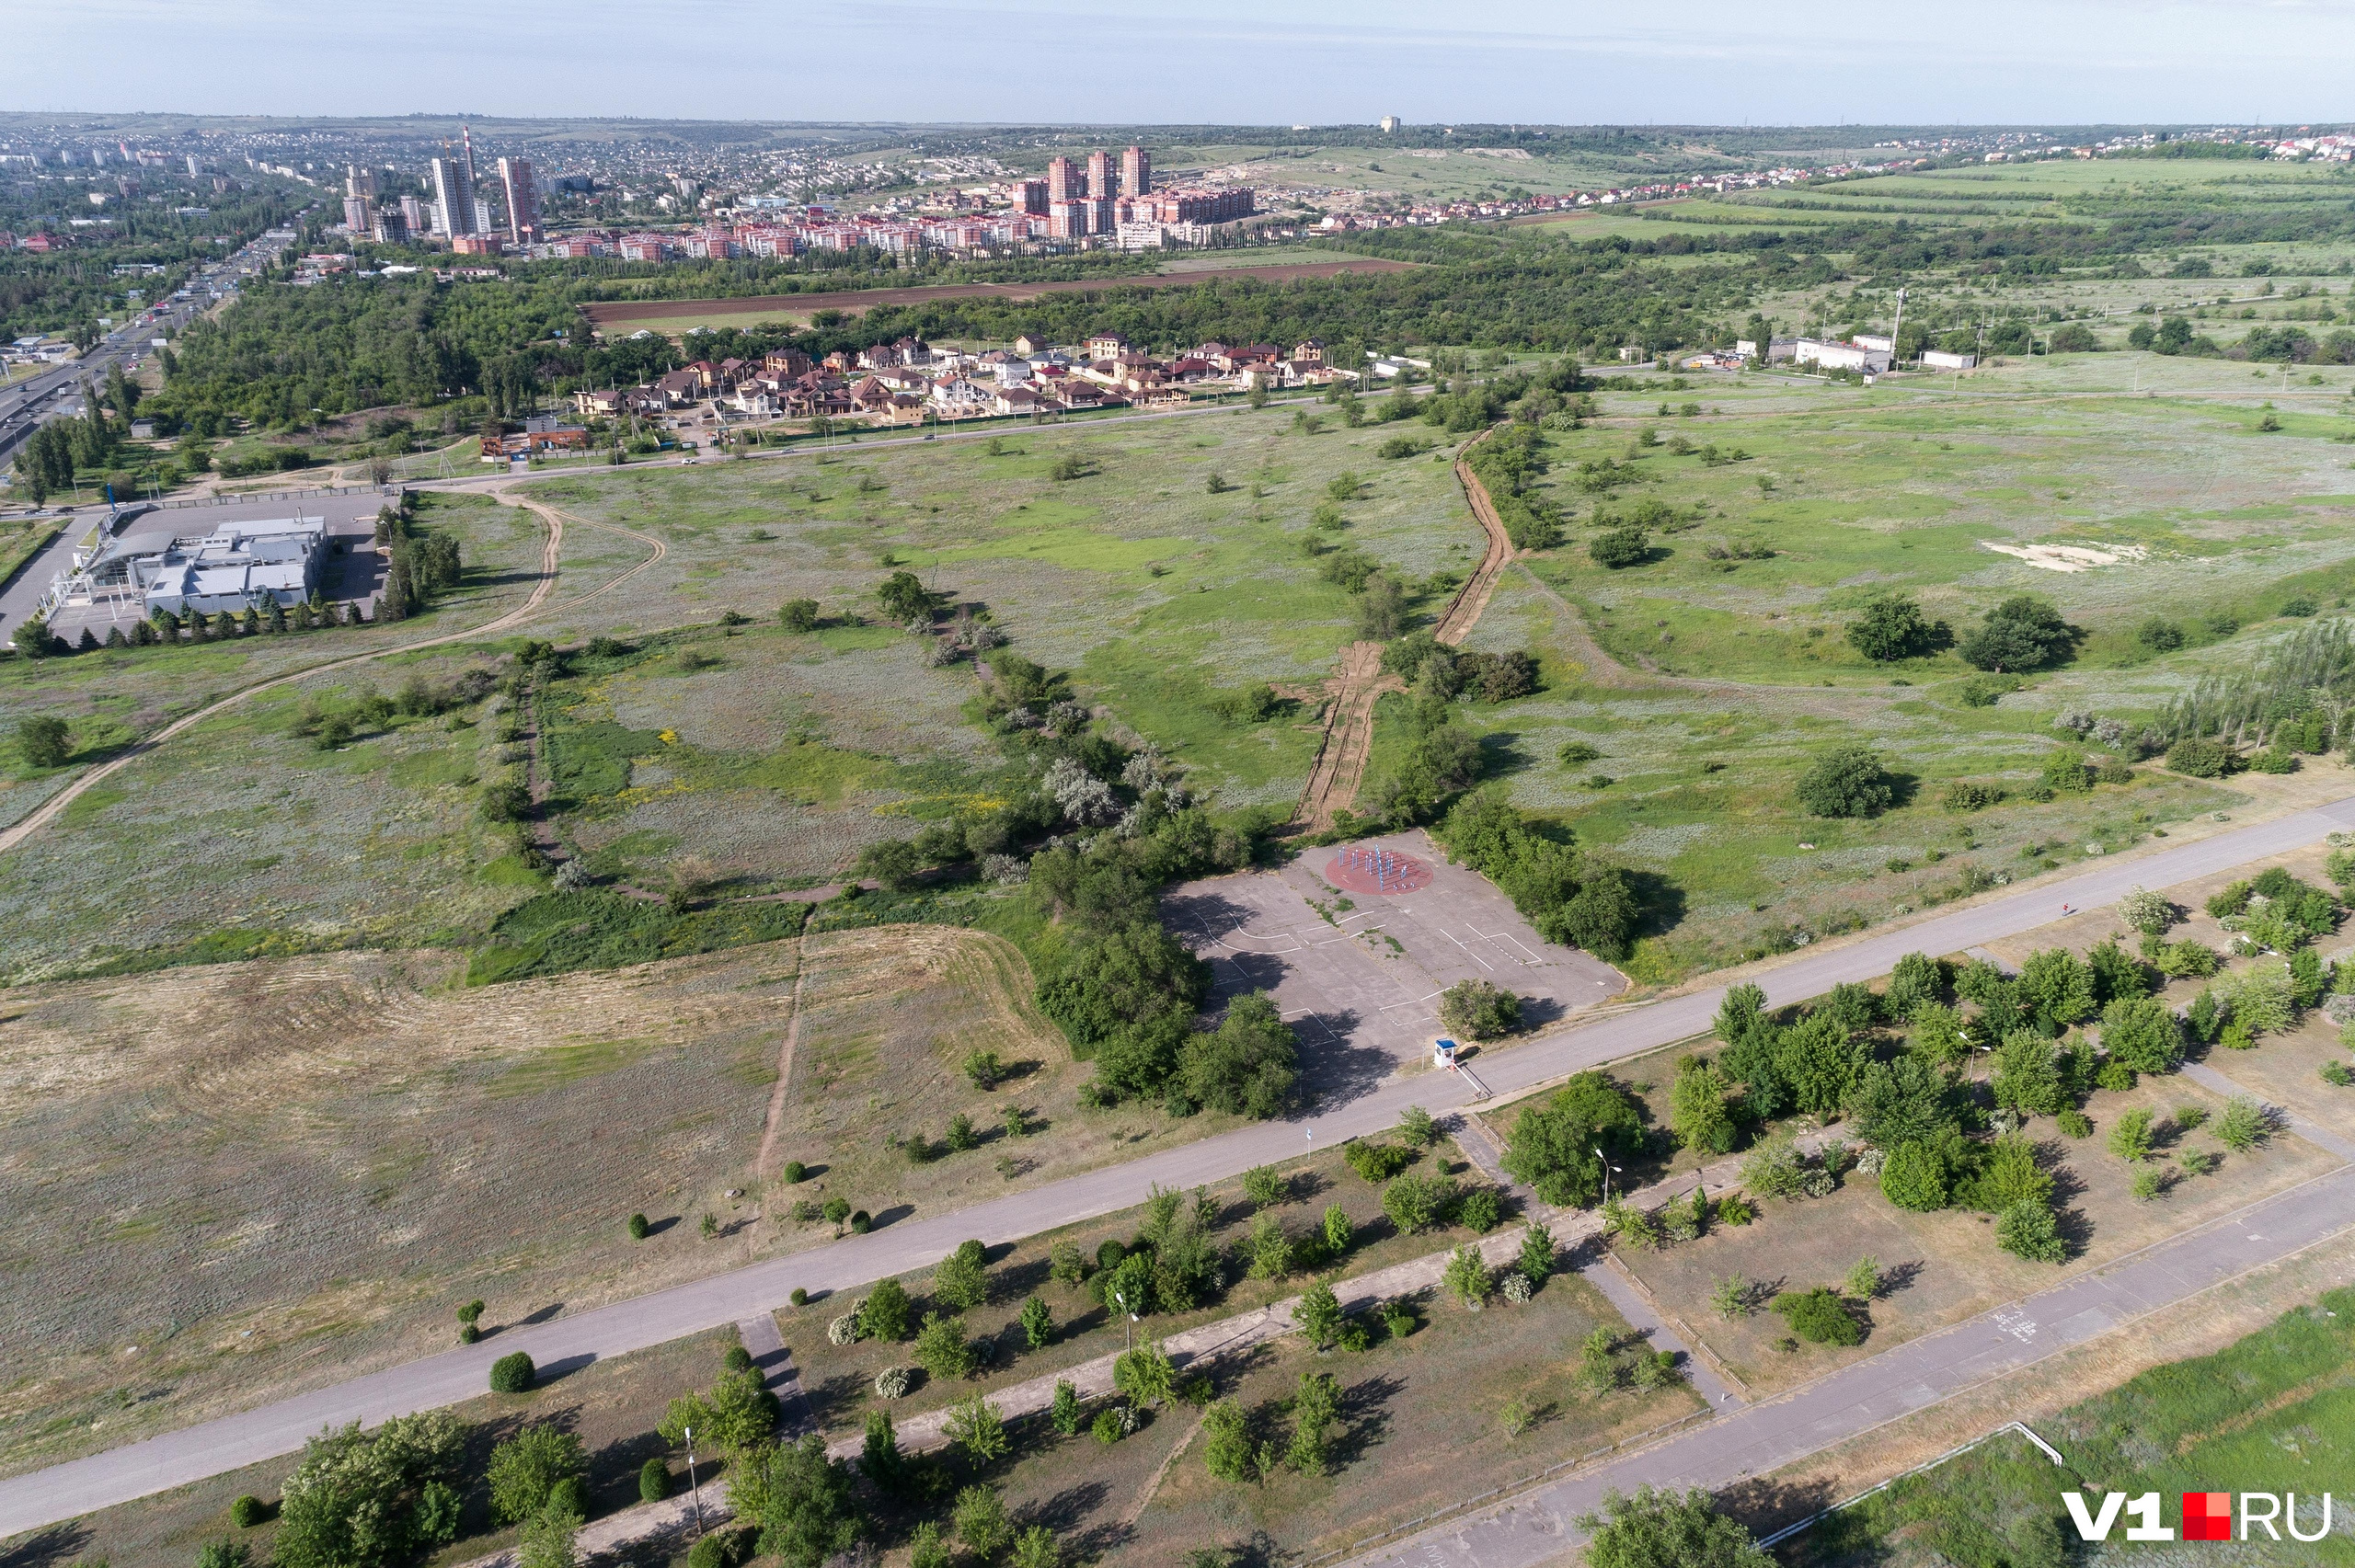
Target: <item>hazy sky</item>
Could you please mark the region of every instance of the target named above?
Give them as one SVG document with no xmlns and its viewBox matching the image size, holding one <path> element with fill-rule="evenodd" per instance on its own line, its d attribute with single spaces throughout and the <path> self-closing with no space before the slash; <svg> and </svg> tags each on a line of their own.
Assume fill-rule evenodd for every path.
<svg viewBox="0 0 2355 1568">
<path fill-rule="evenodd" d="M 2354 118 L 2355 6 L 2345 0 L 1996 0 L 1924 5 L 1853 0 L 1690 0 L 1673 5 L 1573 0 L 573 0 L 556 6 L 327 0 L 0 0 L 0 108 L 304 114 L 439 112 L 811 120 L 1313 123 L 1369 120 L 1702 123 L 2225 121 L 2289 123 Z"/>
</svg>

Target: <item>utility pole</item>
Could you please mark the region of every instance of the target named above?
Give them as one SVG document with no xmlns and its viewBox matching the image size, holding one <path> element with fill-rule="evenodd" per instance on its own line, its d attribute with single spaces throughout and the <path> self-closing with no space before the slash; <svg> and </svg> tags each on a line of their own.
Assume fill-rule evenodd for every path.
<svg viewBox="0 0 2355 1568">
<path fill-rule="evenodd" d="M 1906 290 L 1901 286 L 1895 292 L 1897 310 L 1891 336 L 1892 349 L 1892 368 L 1901 359 L 1901 340 L 1903 307 L 1906 300 Z"/>
</svg>

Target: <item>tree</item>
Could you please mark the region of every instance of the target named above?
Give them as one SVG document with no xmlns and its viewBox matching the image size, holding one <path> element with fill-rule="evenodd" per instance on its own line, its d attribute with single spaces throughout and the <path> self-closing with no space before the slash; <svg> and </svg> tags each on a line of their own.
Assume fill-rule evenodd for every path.
<svg viewBox="0 0 2355 1568">
<path fill-rule="evenodd" d="M 1453 1184 L 1446 1178 L 1409 1172 L 1392 1179 L 1384 1189 L 1381 1204 L 1384 1213 L 1399 1234 L 1415 1235 L 1442 1222 L 1454 1192 Z"/>
<path fill-rule="evenodd" d="M 961 1319 L 927 1311 L 916 1337 L 913 1354 L 917 1362 L 936 1379 L 951 1380 L 969 1376 L 974 1367 L 974 1351 L 963 1333 Z"/>
<path fill-rule="evenodd" d="M 548 1504 L 551 1488 L 565 1479 L 587 1476 L 587 1456 L 579 1436 L 546 1423 L 529 1425 L 494 1448 L 486 1471 L 493 1511 L 502 1523 L 515 1524 L 541 1512 Z"/>
<path fill-rule="evenodd" d="M 2033 670 L 2060 660 L 2073 650 L 2078 635 L 2048 601 L 2031 595 L 2021 595 L 2006 600 L 1989 612 L 1983 623 L 1962 639 L 1958 650 L 1966 662 L 1980 670 L 1999 672 Z"/>
<path fill-rule="evenodd" d="M 1063 1568 L 1063 1560 L 1061 1549 L 1051 1530 L 1045 1525 L 1032 1525 L 1014 1541 L 1012 1562 L 1015 1568 Z"/>
<path fill-rule="evenodd" d="M 1867 1142 L 1891 1151 L 1904 1141 L 1931 1139 L 1947 1121 L 1947 1084 L 1943 1075 L 1919 1054 L 1908 1053 L 1887 1062 L 1867 1062 L 1860 1072 L 1847 1103 L 1858 1136 Z"/>
<path fill-rule="evenodd" d="M 1549 1229 L 1542 1223 L 1533 1222 L 1524 1232 L 1514 1267 L 1534 1287 L 1541 1285 L 1554 1273 L 1556 1246 L 1555 1240 Z"/>
<path fill-rule="evenodd" d="M 1502 1164 L 1505 1171 L 1529 1184 L 1547 1204 L 1558 1206 L 1588 1206 L 1600 1196 L 1604 1173 L 1595 1150 L 1599 1147 L 1611 1156 L 1639 1144 L 1644 1132 L 1629 1098 L 1601 1072 L 1577 1073 L 1545 1100 L 1525 1105 L 1515 1120 Z"/>
<path fill-rule="evenodd" d="M 1846 1102 L 1870 1056 L 1867 1048 L 1835 1014 L 1820 1011 L 1776 1033 L 1771 1051 L 1775 1074 L 1793 1104 L 1801 1110 L 1821 1116 L 1838 1111 Z"/>
<path fill-rule="evenodd" d="M 731 1471 L 730 1500 L 739 1516 L 760 1528 L 763 1551 L 777 1556 L 786 1568 L 822 1568 L 831 1557 L 850 1548 L 862 1532 L 862 1522 L 853 1506 L 847 1467 L 827 1458 L 825 1439 L 812 1433 L 794 1444 L 781 1444 L 750 1455 Z"/>
<path fill-rule="evenodd" d="M 897 1342 L 906 1339 L 913 1322 L 913 1303 L 905 1288 L 894 1278 L 886 1277 L 874 1287 L 858 1309 L 858 1324 L 862 1337 L 885 1342 Z"/>
<path fill-rule="evenodd" d="M 11 632 L 10 640 L 18 656 L 27 658 L 40 658 L 50 656 L 54 640 L 49 634 L 45 617 L 37 613 L 24 617 Z"/>
<path fill-rule="evenodd" d="M 1846 629 L 1847 641 L 1869 659 L 1885 662 L 1914 657 L 1935 650 L 1946 630 L 1944 624 L 1930 622 L 1912 595 L 1891 592 L 1878 595 L 1866 603 L 1859 615 Z"/>
<path fill-rule="evenodd" d="M 964 1449 L 976 1465 L 986 1465 L 1004 1456 L 1011 1445 L 1000 1415 L 981 1392 L 977 1392 L 951 1406 L 943 1429 L 948 1439 Z"/>
<path fill-rule="evenodd" d="M 1894 802 L 1895 791 L 1876 753 L 1861 744 L 1841 744 L 1823 751 L 1800 778 L 1796 792 L 1799 804 L 1815 816 L 1832 818 L 1871 817 L 1889 807 Z"/>
<path fill-rule="evenodd" d="M 1304 1291 L 1291 1311 L 1292 1319 L 1310 1338 L 1315 1348 L 1322 1351 L 1333 1343 L 1342 1322 L 1342 1312 L 1336 1294 L 1328 1281 L 1320 1279 Z"/>
<path fill-rule="evenodd" d="M 2097 1007 L 2095 977 L 2092 968 L 2065 949 L 2056 948 L 2037 952 L 2023 962 L 2016 984 L 2018 995 L 2038 1023 L 2054 1034 L 2093 1014 Z"/>
<path fill-rule="evenodd" d="M 1051 1343 L 1055 1332 L 1051 1310 L 1041 1298 L 1034 1295 L 1027 1299 L 1021 1310 L 1019 1320 L 1028 1347 L 1033 1350 L 1040 1349 Z"/>
<path fill-rule="evenodd" d="M 1297 1077 L 1297 1039 L 1269 996 L 1255 991 L 1235 999 L 1216 1030 L 1193 1035 L 1180 1051 L 1178 1076 L 1186 1095 L 1196 1103 L 1263 1120 L 1280 1114 L 1291 1104 Z"/>
<path fill-rule="evenodd" d="M 674 1446 L 684 1442 L 687 1431 L 692 1430 L 706 1444 L 730 1455 L 747 1453 L 773 1437 L 780 1412 L 778 1398 L 767 1389 L 759 1369 L 749 1367 L 722 1373 L 708 1394 L 690 1394 L 672 1400 L 657 1431 Z"/>
<path fill-rule="evenodd" d="M 551 1503 L 523 1523 L 514 1558 L 516 1568 L 576 1568 L 576 1535 L 585 1519 L 567 1503 Z"/>
<path fill-rule="evenodd" d="M 778 621 L 785 631 L 799 634 L 813 631 L 818 627 L 821 608 L 816 599 L 798 598 L 786 601 L 778 609 Z"/>
<path fill-rule="evenodd" d="M 1997 1223 L 1997 1240 L 2000 1247 L 2028 1260 L 2057 1264 L 2065 1261 L 2068 1248 L 2058 1232 L 2057 1219 L 2048 1204 L 2028 1200 L 2015 1204 L 2002 1212 Z"/>
<path fill-rule="evenodd" d="M 876 597 L 886 617 L 895 624 L 902 624 L 919 620 L 930 622 L 936 608 L 936 601 L 913 572 L 900 570 L 892 573 L 876 590 Z"/>
<path fill-rule="evenodd" d="M 954 1310 L 961 1311 L 982 1306 L 988 1296 L 988 1279 L 984 1265 L 985 1250 L 978 1241 L 964 1242 L 935 1269 L 932 1293 L 935 1299 Z"/>
<path fill-rule="evenodd" d="M 284 1568 L 396 1568 L 415 1556 L 454 1539 L 461 1498 L 454 1486 L 465 1440 L 463 1425 L 445 1411 L 437 1411 L 389 1420 L 365 1436 L 357 1423 L 309 1441 L 303 1459 L 282 1487 L 279 1529 L 272 1545 L 272 1562 Z"/>
<path fill-rule="evenodd" d="M 1114 1387 L 1133 1402 L 1141 1404 L 1158 1404 L 1169 1399 L 1175 1386 L 1175 1368 L 1158 1339 L 1136 1346 L 1115 1358 Z"/>
<path fill-rule="evenodd" d="M 1300 1373 L 1292 1402 L 1292 1431 L 1286 1453 L 1287 1461 L 1304 1475 L 1323 1475 L 1329 1461 L 1327 1429 L 1340 1418 L 1340 1388 L 1331 1373 L 1320 1371 L 1304 1371 Z"/>
<path fill-rule="evenodd" d="M 1213 1477 L 1237 1485 L 1253 1479 L 1258 1451 L 1251 1432 L 1249 1418 L 1242 1406 L 1231 1398 L 1219 1400 L 1207 1409 L 1202 1425 L 1205 1466 Z"/>
<path fill-rule="evenodd" d="M 1946 1207 L 1948 1200 L 1947 1174 L 1943 1158 L 1934 1145 L 1921 1139 L 1908 1139 L 1889 1149 L 1879 1179 L 1883 1196 L 1897 1207 L 1925 1213 Z"/>
<path fill-rule="evenodd" d="M 26 764 L 33 768 L 47 769 L 63 766 L 71 753 L 70 733 L 64 721 L 54 716 L 36 715 L 21 718 L 17 728 L 19 753 Z"/>
<path fill-rule="evenodd" d="M 1481 979 L 1462 980 L 1442 992 L 1438 1014 L 1443 1026 L 1464 1038 L 1481 1042 L 1499 1038 L 1513 1032 L 1520 1025 L 1521 1001 L 1518 996 Z"/>
<path fill-rule="evenodd" d="M 2055 1047 L 2051 1040 L 2030 1029 L 2015 1029 L 2005 1034 L 1996 1051 L 1992 1090 L 1997 1104 L 2027 1114 L 2057 1115 L 2069 1102 Z"/>
<path fill-rule="evenodd" d="M 1631 1496 L 1614 1490 L 1606 1493 L 1599 1514 L 1583 1516 L 1577 1523 L 1591 1536 L 1585 1555 L 1591 1568 L 1769 1568 L 1775 1560 L 1757 1546 L 1750 1529 L 1719 1513 L 1707 1492 L 1695 1488 L 1682 1494 L 1644 1485 Z"/>
<path fill-rule="evenodd" d="M 1442 1286 L 1466 1307 L 1476 1309 L 1484 1302 L 1489 1291 L 1490 1278 L 1488 1267 L 1476 1244 L 1467 1242 L 1459 1244 L 1451 1254 L 1442 1273 Z"/>
<path fill-rule="evenodd" d="M 1081 1425 L 1081 1407 L 1075 1385 L 1060 1378 L 1055 1384 L 1050 1411 L 1051 1424 L 1058 1434 L 1066 1437 L 1077 1435 Z"/>
<path fill-rule="evenodd" d="M 1037 1003 L 1080 1051 L 1092 1053 L 1103 1082 L 1124 1095 L 1157 1094 L 1177 1067 L 1179 1050 L 1208 988 L 1207 968 L 1157 922 L 1117 919 L 1079 937 L 1061 967 L 1039 984 Z"/>
<path fill-rule="evenodd" d="M 1919 1004 L 1941 1001 L 1947 988 L 1944 969 L 1936 961 L 1919 952 L 1903 955 L 1893 967 L 1884 998 L 1885 1012 L 1892 1020 L 1909 1020 Z"/>
<path fill-rule="evenodd" d="M 1723 1154 L 1732 1149 L 1738 1129 L 1731 1109 L 1734 1093 L 1732 1082 L 1714 1064 L 1694 1057 L 1679 1061 L 1670 1093 L 1670 1124 L 1683 1148 Z"/>
<path fill-rule="evenodd" d="M 2181 1026 L 2171 1008 L 2157 999 L 2139 996 L 2112 999 L 2102 1014 L 2102 1039 L 2111 1059 L 2120 1061 L 2139 1073 L 2165 1073 L 2174 1071 L 2181 1063 L 2183 1049 Z"/>
</svg>

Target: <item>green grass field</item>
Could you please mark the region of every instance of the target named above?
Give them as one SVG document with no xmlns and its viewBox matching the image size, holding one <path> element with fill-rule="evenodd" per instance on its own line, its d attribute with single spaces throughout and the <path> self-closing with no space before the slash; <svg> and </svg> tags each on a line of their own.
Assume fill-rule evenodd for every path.
<svg viewBox="0 0 2355 1568">
<path fill-rule="evenodd" d="M 2162 1494 L 2161 1523 L 2178 1528 L 2177 1495 L 2187 1491 L 2296 1493 L 2300 1528 L 2311 1535 L 2320 1525 L 2322 1494 L 2338 1492 L 2355 1448 L 2355 1292 L 2340 1288 L 2212 1356 L 2154 1368 L 2108 1393 L 2072 1407 L 2039 1429 L 2067 1461 L 2061 1470 L 2022 1438 L 2007 1433 L 1923 1475 L 1908 1478 L 1820 1522 L 1780 1550 L 1786 1562 L 1818 1568 L 1938 1562 L 2051 1564 L 2137 1551 L 2114 1534 L 2108 1546 L 2081 1548 L 2061 1494 L 2077 1489 L 2096 1512 L 2107 1492 Z M 2342 1526 L 2330 1539 L 2313 1546 L 2256 1539 L 2229 1548 L 2194 1547 L 2249 1562 L 2346 1562 L 2350 1551 Z"/>
</svg>

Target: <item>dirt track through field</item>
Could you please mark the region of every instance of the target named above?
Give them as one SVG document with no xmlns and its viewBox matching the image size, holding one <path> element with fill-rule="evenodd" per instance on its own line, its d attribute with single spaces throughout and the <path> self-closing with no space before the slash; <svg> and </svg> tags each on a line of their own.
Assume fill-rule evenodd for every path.
<svg viewBox="0 0 2355 1568">
<path fill-rule="evenodd" d="M 1360 640 L 1343 650 L 1340 671 L 1327 682 L 1327 701 L 1323 741 L 1293 818 L 1315 832 L 1327 830 L 1339 811 L 1354 808 L 1373 743 L 1374 706 L 1381 693 L 1406 689 L 1403 682 L 1382 670 L 1380 642 Z M 1433 632 L 1442 645 L 1459 647 L 1478 622 L 1515 550 L 1486 489 L 1468 464 L 1465 455 L 1493 430 L 1468 442 L 1454 463 L 1455 473 L 1488 543 L 1481 563 L 1452 599 Z"/>
<path fill-rule="evenodd" d="M 582 520 L 513 493 L 502 486 L 489 492 L 504 501 L 521 506 L 541 520 L 545 532 L 539 580 L 523 605 L 481 625 L 456 632 L 331 658 L 253 683 L 181 717 L 81 776 L 20 821 L 0 832 L 0 854 L 14 849 L 62 816 L 76 798 L 181 734 L 258 694 L 327 671 L 399 654 L 496 635 L 523 624 L 546 609 L 558 578 L 564 527 L 568 521 L 588 527 L 623 533 L 651 547 L 650 557 L 593 589 L 561 602 L 568 606 L 599 596 L 661 562 L 668 547 L 656 538 L 618 525 Z"/>
<path fill-rule="evenodd" d="M 1021 302 L 1049 294 L 1135 288 L 1157 289 L 1245 280 L 1276 282 L 1329 278 L 1350 272 L 1382 272 L 1415 269 L 1416 264 L 1392 260 L 1353 258 L 1332 261 L 1209 269 L 1191 272 L 1009 284 L 977 283 L 720 299 L 593 303 L 580 308 L 600 332 L 609 324 L 740 315 L 750 316 L 809 315 L 823 309 L 856 314 L 879 306 L 911 305 L 971 298 L 993 298 Z"/>
</svg>

